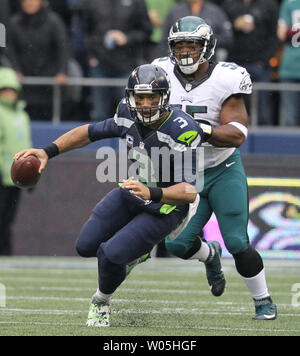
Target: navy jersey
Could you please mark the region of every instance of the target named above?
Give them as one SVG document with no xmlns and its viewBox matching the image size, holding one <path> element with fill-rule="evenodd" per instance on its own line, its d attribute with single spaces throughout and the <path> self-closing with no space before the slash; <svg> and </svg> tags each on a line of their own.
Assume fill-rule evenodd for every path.
<svg viewBox="0 0 300 356">
<path fill-rule="evenodd" d="M 134 169 L 131 169 L 129 178 L 134 178 L 149 186 L 167 187 L 182 182 L 187 182 L 191 184 L 195 184 L 197 171 L 196 148 L 201 145 L 201 139 L 203 132 L 197 123 L 188 115 L 184 112 L 178 109 L 171 110 L 169 115 L 160 125 L 157 129 L 151 129 L 132 119 L 126 103 L 122 102 L 119 106 L 117 112 L 114 117 L 89 126 L 89 137 L 91 141 L 99 140 L 104 138 L 119 137 L 125 140 L 128 151 L 128 158 L 135 163 Z"/>
</svg>

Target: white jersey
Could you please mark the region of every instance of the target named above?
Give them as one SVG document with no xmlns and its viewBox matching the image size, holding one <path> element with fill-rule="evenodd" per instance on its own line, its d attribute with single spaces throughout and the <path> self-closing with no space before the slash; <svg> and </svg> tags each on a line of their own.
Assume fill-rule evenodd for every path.
<svg viewBox="0 0 300 356">
<path fill-rule="evenodd" d="M 239 66 L 234 63 L 223 62 L 213 63 L 207 73 L 201 78 L 192 82 L 187 81 L 179 72 L 171 61 L 169 57 L 156 58 L 152 63 L 161 67 L 168 73 L 171 83 L 171 88 L 170 105 L 179 107 L 184 111 L 193 116 L 196 121 L 204 120 L 215 126 L 220 126 L 220 111 L 225 100 L 234 94 L 251 94 L 252 90 L 252 84 L 249 73 L 244 68 Z M 208 143 L 204 143 L 204 168 L 215 167 L 227 159 L 235 150 L 235 148 L 221 148 L 215 147 Z"/>
</svg>

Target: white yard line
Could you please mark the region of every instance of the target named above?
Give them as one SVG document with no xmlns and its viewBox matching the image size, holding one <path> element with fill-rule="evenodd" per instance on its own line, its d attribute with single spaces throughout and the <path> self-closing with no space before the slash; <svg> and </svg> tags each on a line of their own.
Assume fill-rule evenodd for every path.
<svg viewBox="0 0 300 356">
<path fill-rule="evenodd" d="M 97 259 L 88 259 L 72 257 L 62 258 L 64 257 L 21 257 L 0 258 L 0 270 L 7 269 L 13 269 L 17 270 L 22 269 L 35 269 L 39 271 L 46 270 L 52 271 L 53 273 L 67 270 L 68 268 L 70 273 L 76 273 L 79 271 L 87 271 L 97 269 Z M 197 272 L 199 268 L 204 268 L 202 263 L 200 263 L 196 260 L 186 261 L 176 258 L 152 258 L 152 259 L 138 267 L 145 271 L 165 270 L 169 268 L 174 269 L 182 269 L 182 271 L 188 270 L 191 272 Z M 300 261 L 292 260 L 266 260 L 265 258 L 264 262 L 266 269 L 270 268 L 271 269 L 282 271 L 284 267 L 296 272 L 300 265 Z M 232 270 L 236 272 L 233 259 L 223 259 L 222 262 L 225 272 Z"/>
<path fill-rule="evenodd" d="M 182 302 L 181 304 L 196 305 L 209 305 L 213 306 L 213 311 L 206 310 L 202 312 L 195 308 L 163 308 L 158 310 L 157 312 L 169 311 L 169 312 L 182 310 L 183 311 L 200 314 L 217 314 L 221 312 L 226 315 L 234 314 L 241 315 L 254 309 L 252 303 L 217 302 L 197 301 L 194 302 L 188 301 L 186 303 Z M 21 300 L 57 301 L 87 302 L 87 306 L 90 301 L 90 298 L 84 298 L 50 297 L 21 296 L 20 296 L 8 296 L 7 300 Z M 162 304 L 167 305 L 174 304 L 178 305 L 178 301 L 166 300 L 154 300 L 124 299 L 114 298 L 112 302 L 113 307 L 116 308 L 118 303 L 129 303 L 137 305 L 140 304 Z M 12 311 L 24 311 L 31 312 L 38 311 L 42 313 L 47 310 L 50 314 L 54 310 L 40 309 L 31 309 L 9 308 L 0 308 L 0 315 Z M 293 307 L 289 304 L 277 304 L 278 308 L 289 308 L 295 311 L 299 311 L 299 313 L 284 313 L 280 312 L 280 316 L 287 316 L 300 317 L 300 308 Z M 122 309 L 123 313 L 133 313 L 146 313 L 144 314 L 152 313 L 152 310 L 150 310 Z M 233 311 L 234 312 L 223 313 L 227 310 Z M 63 312 L 65 311 L 59 308 L 58 312 Z M 73 309 L 65 312 L 73 313 Z M 237 307 L 238 305 L 242 307 Z"/>
<path fill-rule="evenodd" d="M 201 274 L 199 280 L 195 281 L 177 281 L 163 280 L 151 279 L 147 278 L 147 280 L 130 280 L 131 276 L 123 282 L 129 285 L 150 285 L 160 286 L 187 287 L 194 287 L 199 289 L 200 285 L 202 287 L 208 288 L 208 283 L 206 279 L 205 275 Z M 66 278 L 60 279 L 48 277 L 42 277 L 44 278 L 36 277 L 6 277 L 8 276 L 2 277 L 0 274 L 0 281 L 5 282 L 13 281 L 36 282 L 47 282 L 48 285 L 50 282 L 63 283 L 73 283 L 78 284 L 83 283 L 87 284 L 90 283 L 95 285 L 97 282 L 97 277 L 93 278 L 78 279 L 74 278 L 70 279 Z M 54 286 L 49 287 L 45 286 L 34 287 L 28 287 L 18 283 L 18 287 L 11 286 L 7 286 L 8 288 L 17 289 L 24 289 L 32 288 L 30 289 L 42 288 L 47 290 L 47 288 L 55 290 L 57 287 L 57 290 L 63 290 L 64 287 Z M 285 290 L 284 286 L 288 287 L 288 289 L 291 289 L 291 282 L 287 282 L 279 283 L 273 282 L 268 284 L 270 289 L 278 287 Z M 244 283 L 241 277 L 239 282 L 234 282 L 230 281 L 230 287 L 238 287 L 245 284 Z M 85 288 L 68 287 L 64 290 L 87 290 Z M 295 279 L 294 283 L 300 283 L 300 277 L 297 279 Z"/>
<path fill-rule="evenodd" d="M 128 314 L 132 315 L 139 314 L 137 315 L 152 314 L 160 314 L 158 315 L 169 314 L 176 315 L 180 314 L 185 315 L 245 315 L 246 310 L 231 312 L 224 312 L 224 309 L 214 309 L 214 311 L 210 311 L 206 310 L 204 311 L 200 311 L 196 308 L 192 309 L 180 308 L 162 308 L 160 309 L 145 310 L 135 309 L 122 309 L 112 310 L 111 314 Z M 38 310 L 30 309 L 6 308 L 0 310 L 0 315 L 11 314 L 23 313 L 35 315 L 35 314 L 52 315 L 59 315 L 72 314 L 70 315 L 79 314 L 87 314 L 88 310 L 44 310 L 42 309 Z M 286 314 L 281 313 L 279 317 L 300 317 L 300 314 L 294 314 L 284 313 Z M 238 310 L 238 308 L 235 309 Z"/>
<path fill-rule="evenodd" d="M 204 310 L 206 311 L 200 311 L 195 308 L 190 309 L 188 308 L 164 308 L 147 310 L 141 309 L 116 309 L 111 312 L 113 314 L 128 314 L 132 315 L 136 314 L 140 315 L 149 314 L 157 314 L 161 315 L 166 314 L 179 315 L 177 314 L 188 315 L 245 315 L 245 310 L 238 311 L 232 312 L 226 312 L 222 309 L 214 309 L 214 311 Z M 35 309 L 11 308 L 0 309 L 0 315 L 11 314 L 23 313 L 35 315 L 35 314 L 52 315 L 59 315 L 72 314 L 70 315 L 79 314 L 87 314 L 88 310 L 65 310 L 61 309 L 57 310 Z M 279 317 L 300 317 L 300 314 L 281 313 Z M 236 308 L 237 310 L 240 308 Z"/>
<path fill-rule="evenodd" d="M 117 292 L 132 293 L 137 293 L 137 292 L 149 294 L 154 294 L 158 293 L 165 294 L 169 294 L 171 293 L 185 295 L 211 295 L 211 292 L 208 290 L 191 289 L 185 290 L 187 289 L 153 288 L 138 288 L 134 288 L 120 287 Z M 36 286 L 38 287 L 24 287 L 24 290 L 47 291 L 61 291 L 88 292 L 93 291 L 97 288 L 90 287 L 90 289 L 78 287 L 42 287 Z M 247 291 L 230 291 L 228 290 L 225 292 L 227 296 L 234 295 L 244 295 L 250 297 L 250 293 Z M 279 296 L 292 297 L 293 293 L 291 292 L 272 292 L 272 296 Z M 8 285 L 7 290 L 12 289 L 22 291 L 22 286 L 16 287 L 9 287 Z M 9 298 L 9 294 L 7 297 Z"/>
</svg>

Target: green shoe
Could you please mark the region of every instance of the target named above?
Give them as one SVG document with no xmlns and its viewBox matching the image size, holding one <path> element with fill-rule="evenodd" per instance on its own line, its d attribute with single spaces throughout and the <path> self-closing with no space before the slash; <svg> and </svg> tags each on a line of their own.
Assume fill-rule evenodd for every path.
<svg viewBox="0 0 300 356">
<path fill-rule="evenodd" d="M 139 264 L 142 263 L 151 258 L 150 253 L 146 253 L 146 254 L 127 264 L 126 269 L 126 277 L 127 277 L 134 267 Z"/>
<path fill-rule="evenodd" d="M 110 305 L 102 303 L 96 302 L 93 298 L 92 301 L 89 307 L 88 320 L 87 318 L 86 326 L 91 327 L 109 327 L 110 325 L 109 317 L 110 315 Z"/>
<path fill-rule="evenodd" d="M 256 320 L 275 320 L 277 317 L 277 308 L 275 304 L 272 301 L 271 297 L 267 297 L 262 299 L 256 300 L 254 299 L 255 309 L 256 315 L 251 319 Z"/>
<path fill-rule="evenodd" d="M 208 241 L 207 243 L 210 248 L 210 255 L 205 263 L 206 273 L 209 286 L 210 286 L 211 292 L 214 296 L 221 296 L 225 289 L 226 281 L 222 269 L 221 260 L 222 250 L 220 244 L 216 241 Z"/>
</svg>

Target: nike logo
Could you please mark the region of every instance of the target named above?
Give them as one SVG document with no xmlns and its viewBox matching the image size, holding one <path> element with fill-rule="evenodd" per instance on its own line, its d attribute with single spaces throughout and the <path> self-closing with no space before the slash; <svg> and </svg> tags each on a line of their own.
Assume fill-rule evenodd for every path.
<svg viewBox="0 0 300 356">
<path fill-rule="evenodd" d="M 185 136 L 184 141 L 187 142 L 192 138 L 194 137 L 194 135 L 190 135 L 192 136 L 186 137 Z"/>
<path fill-rule="evenodd" d="M 228 168 L 237 162 L 234 162 L 226 164 L 227 169 Z"/>
<path fill-rule="evenodd" d="M 276 315 L 277 314 L 273 314 L 269 315 L 264 314 L 264 318 L 266 319 L 270 319 L 268 320 L 273 319 L 274 319 Z"/>
</svg>

